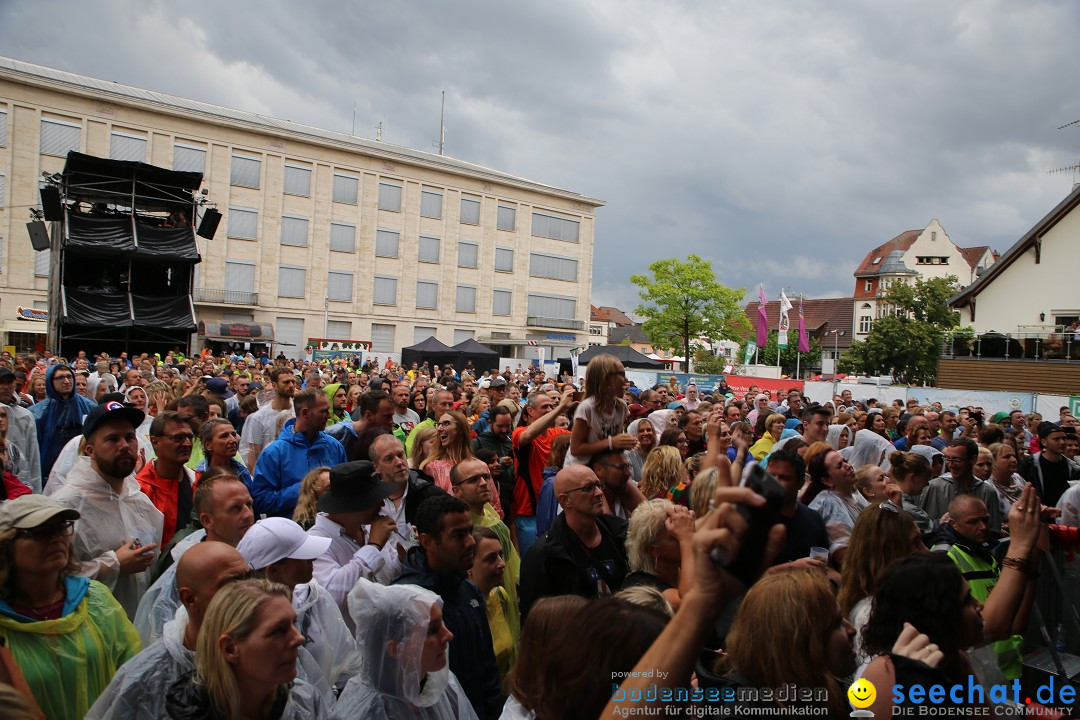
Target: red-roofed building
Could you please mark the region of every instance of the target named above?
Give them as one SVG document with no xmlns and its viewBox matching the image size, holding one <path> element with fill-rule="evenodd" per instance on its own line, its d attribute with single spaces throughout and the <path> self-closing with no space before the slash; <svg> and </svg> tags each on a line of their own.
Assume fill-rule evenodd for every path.
<svg viewBox="0 0 1080 720">
<path fill-rule="evenodd" d="M 607 345 L 612 330 L 617 328 L 633 326 L 635 323 L 624 312 L 617 308 L 609 306 L 590 306 L 589 338 L 588 345 Z"/>
<path fill-rule="evenodd" d="M 853 321 L 852 313 L 853 305 L 852 298 L 834 298 L 830 299 L 803 299 L 804 319 L 808 337 L 817 339 L 821 346 L 823 360 L 834 359 L 850 347 L 852 340 L 851 328 Z M 790 329 L 787 342 L 797 345 L 799 299 L 790 298 L 794 307 L 789 312 Z M 774 332 L 779 326 L 780 312 L 778 300 L 766 303 L 766 315 L 769 329 Z M 756 328 L 758 317 L 758 301 L 752 301 L 746 305 L 745 312 L 751 328 Z M 811 366 L 803 366 L 809 371 Z"/>
<path fill-rule="evenodd" d="M 938 221 L 934 219 L 923 230 L 908 230 L 868 252 L 854 273 L 856 280 L 853 302 L 853 338 L 857 340 L 865 339 L 872 327 L 873 321 L 888 311 L 881 298 L 895 282 L 913 283 L 916 278 L 927 278 L 956 276 L 963 288 L 973 283 L 985 268 L 992 264 L 998 256 L 987 246 L 960 248 L 951 240 Z"/>
</svg>

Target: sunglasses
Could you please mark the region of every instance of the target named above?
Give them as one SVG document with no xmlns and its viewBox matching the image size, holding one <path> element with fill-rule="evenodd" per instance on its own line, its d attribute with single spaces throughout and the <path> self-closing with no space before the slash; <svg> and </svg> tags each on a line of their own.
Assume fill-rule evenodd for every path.
<svg viewBox="0 0 1080 720">
<path fill-rule="evenodd" d="M 74 520 L 69 520 L 59 523 L 39 526 L 34 528 L 17 530 L 16 538 L 24 538 L 39 542 L 47 541 L 58 535 L 69 536 L 73 535 L 75 522 Z"/>
</svg>

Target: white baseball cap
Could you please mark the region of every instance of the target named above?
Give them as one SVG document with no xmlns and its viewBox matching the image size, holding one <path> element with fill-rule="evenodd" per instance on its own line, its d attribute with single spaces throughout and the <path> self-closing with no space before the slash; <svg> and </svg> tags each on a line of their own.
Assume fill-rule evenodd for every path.
<svg viewBox="0 0 1080 720">
<path fill-rule="evenodd" d="M 324 554 L 331 544 L 331 539 L 309 535 L 293 520 L 282 517 L 270 517 L 256 522 L 243 537 L 237 547 L 246 562 L 255 570 L 260 570 L 284 559 L 313 560 Z"/>
</svg>

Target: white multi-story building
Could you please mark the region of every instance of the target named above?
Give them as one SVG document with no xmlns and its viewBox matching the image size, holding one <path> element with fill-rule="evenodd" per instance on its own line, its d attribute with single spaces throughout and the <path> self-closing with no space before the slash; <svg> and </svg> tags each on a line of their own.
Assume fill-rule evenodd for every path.
<svg viewBox="0 0 1080 720">
<path fill-rule="evenodd" d="M 0 319 L 6 343 L 24 351 L 43 341 L 44 323 L 28 317 L 47 309 L 48 251 L 34 253 L 24 228 L 29 208 L 38 206 L 40 175 L 62 171 L 69 150 L 205 174 L 202 188 L 225 216 L 213 240 L 199 239 L 202 263 L 197 266 L 194 303 L 201 324 L 242 323 L 271 327 L 287 355 L 300 355 L 310 337 L 370 341 L 374 352 L 391 353 L 433 335 L 449 345 L 473 337 L 508 357 L 528 357 L 530 340 L 556 349 L 587 345 L 595 214 L 602 201 L 448 157 L 55 70 L 0 57 Z"/>
</svg>

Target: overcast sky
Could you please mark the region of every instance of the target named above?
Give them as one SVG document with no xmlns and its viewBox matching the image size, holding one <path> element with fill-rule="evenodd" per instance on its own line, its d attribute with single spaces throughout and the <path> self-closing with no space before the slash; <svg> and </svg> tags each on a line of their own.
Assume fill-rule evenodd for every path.
<svg viewBox="0 0 1080 720">
<path fill-rule="evenodd" d="M 607 204 L 597 212 L 593 302 L 633 310 L 638 296 L 627 278 L 657 259 L 696 253 L 713 261 L 721 282 L 753 291 L 761 281 L 772 299 L 782 286 L 810 297 L 851 295 L 854 267 L 871 247 L 938 218 L 955 243 L 1006 249 L 1068 193 L 1077 175 L 1048 171 L 1080 162 L 1080 127 L 1057 129 L 1080 118 L 1076 46 L 1080 25 L 1080 4 L 1072 0 L 909 0 L 905 2 L 668 0 L 296 2 L 280 0 L 201 2 L 0 0 L 0 54 L 64 70 L 347 132 L 356 106 L 356 134 L 373 137 L 376 123 L 385 122 L 384 141 L 427 150 L 438 136 L 440 90 L 446 90 L 446 154 L 602 199 Z"/>
</svg>

